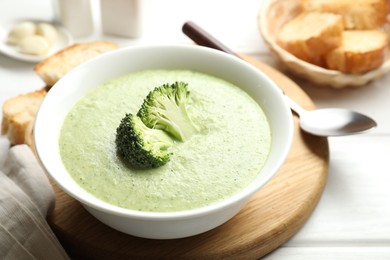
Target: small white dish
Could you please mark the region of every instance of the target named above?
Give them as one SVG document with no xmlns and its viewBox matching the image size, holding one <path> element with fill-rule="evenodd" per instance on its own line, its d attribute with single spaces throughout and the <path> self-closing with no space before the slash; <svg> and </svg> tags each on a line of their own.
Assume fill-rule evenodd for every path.
<svg viewBox="0 0 390 260">
<path fill-rule="evenodd" d="M 58 25 L 54 24 L 49 21 L 43 21 L 31 19 L 17 19 L 15 20 L 4 21 L 0 22 L 0 52 L 10 57 L 15 59 L 33 63 L 42 61 L 47 57 L 72 44 L 73 42 L 73 38 L 69 32 L 64 28 Z M 16 46 L 11 45 L 7 43 L 7 38 L 10 30 L 16 25 L 25 21 L 30 21 L 35 23 L 42 22 L 49 23 L 53 25 L 56 29 L 58 33 L 58 38 L 54 45 L 50 49 L 44 56 L 33 55 L 21 53 Z"/>
</svg>

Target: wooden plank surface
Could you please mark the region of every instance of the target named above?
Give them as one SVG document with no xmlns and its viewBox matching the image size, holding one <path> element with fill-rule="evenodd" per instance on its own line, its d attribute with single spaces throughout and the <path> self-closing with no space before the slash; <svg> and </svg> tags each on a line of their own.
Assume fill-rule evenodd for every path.
<svg viewBox="0 0 390 260">
<path fill-rule="evenodd" d="M 299 230 L 308 218 L 315 207 L 323 191 L 327 179 L 329 151 L 327 139 L 308 135 L 299 130 L 297 117 L 294 116 L 295 126 L 294 140 L 291 150 L 285 163 L 274 178 L 262 189 L 254 195 L 247 205 L 233 218 L 224 224 L 208 232 L 188 238 L 171 240 L 155 240 L 139 238 L 121 233 L 101 223 L 92 216 L 76 201 L 64 193 L 53 184 L 56 192 L 56 207 L 48 219 L 50 225 L 69 254 L 75 258 L 88 259 L 168 258 L 173 259 L 181 258 L 202 259 L 230 258 L 235 259 L 251 259 L 263 256 L 280 246 Z M 244 59 L 256 66 L 275 81 L 290 97 L 308 109 L 313 109 L 314 105 L 310 99 L 296 84 L 279 72 L 268 66 L 246 55 Z"/>
</svg>

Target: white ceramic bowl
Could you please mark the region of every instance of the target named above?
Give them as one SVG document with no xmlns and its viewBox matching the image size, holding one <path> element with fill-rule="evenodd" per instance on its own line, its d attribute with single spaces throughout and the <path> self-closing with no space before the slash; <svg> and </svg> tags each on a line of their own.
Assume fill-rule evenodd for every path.
<svg viewBox="0 0 390 260">
<path fill-rule="evenodd" d="M 271 179 L 283 163 L 288 153 L 292 141 L 293 125 L 291 112 L 284 100 L 283 94 L 271 80 L 257 69 L 240 59 L 216 50 L 203 47 L 186 45 L 176 45 L 174 46 L 149 46 L 124 48 L 104 54 L 85 63 L 64 76 L 50 91 L 43 102 L 37 116 L 34 131 L 36 150 L 40 160 L 51 177 L 64 191 L 77 200 L 93 215 L 102 222 L 115 229 L 135 236 L 159 239 L 168 239 L 186 237 L 204 232 L 220 225 L 230 219 L 244 206 L 248 199 Z M 131 72 L 147 69 L 186 69 L 198 71 L 219 77 L 239 86 L 253 97 L 260 105 L 268 117 L 272 133 L 272 141 L 270 155 L 264 167 L 255 180 L 247 187 L 238 193 L 220 202 L 201 208 L 177 212 L 158 213 L 150 212 L 143 212 L 121 208 L 107 203 L 96 198 L 81 188 L 71 177 L 62 163 L 60 155 L 58 142 L 60 130 L 64 119 L 71 107 L 89 90 L 115 77 Z"/>
</svg>

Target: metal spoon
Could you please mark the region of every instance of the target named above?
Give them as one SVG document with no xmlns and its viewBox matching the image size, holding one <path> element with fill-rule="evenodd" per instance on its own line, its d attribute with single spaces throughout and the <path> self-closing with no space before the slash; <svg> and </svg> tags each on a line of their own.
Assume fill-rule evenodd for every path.
<svg viewBox="0 0 390 260">
<path fill-rule="evenodd" d="M 360 113 L 345 109 L 333 108 L 320 109 L 308 111 L 304 109 L 286 95 L 285 96 L 286 100 L 293 111 L 299 116 L 301 129 L 311 134 L 318 136 L 342 136 L 366 132 L 371 129 L 377 126 L 377 123 L 372 119 Z M 216 49 L 240 57 L 193 22 L 186 22 L 182 28 L 183 33 L 186 35 L 199 45 Z"/>
</svg>

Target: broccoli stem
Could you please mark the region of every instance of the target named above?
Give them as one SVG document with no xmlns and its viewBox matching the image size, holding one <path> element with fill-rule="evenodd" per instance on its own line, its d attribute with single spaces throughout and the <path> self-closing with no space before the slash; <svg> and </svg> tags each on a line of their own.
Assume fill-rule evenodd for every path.
<svg viewBox="0 0 390 260">
<path fill-rule="evenodd" d="M 189 139 L 195 133 L 199 132 L 199 130 L 194 124 L 189 116 L 187 112 L 186 103 L 181 103 L 177 104 L 176 101 L 171 98 L 163 98 L 166 99 L 162 102 L 165 108 L 157 108 L 156 111 L 160 116 L 155 127 L 166 131 L 173 135 L 177 139 L 181 141 L 185 141 Z"/>
<path fill-rule="evenodd" d="M 187 88 L 187 84 L 182 82 L 176 82 L 172 84 L 165 84 L 156 88 L 149 93 L 137 114 L 148 127 L 163 130 L 169 133 L 176 139 L 180 141 L 186 141 L 194 134 L 200 131 L 192 121 L 188 113 L 187 108 L 190 101 L 190 93 Z"/>
</svg>

